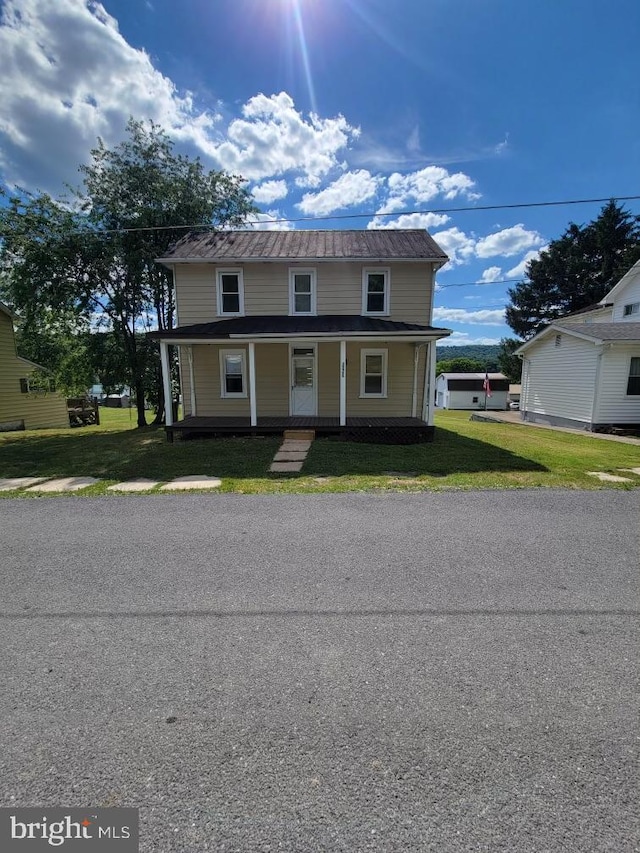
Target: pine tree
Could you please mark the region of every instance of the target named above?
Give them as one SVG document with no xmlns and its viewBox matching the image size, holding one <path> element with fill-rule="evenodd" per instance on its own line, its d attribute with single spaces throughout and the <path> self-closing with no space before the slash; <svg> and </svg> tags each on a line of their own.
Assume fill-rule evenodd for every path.
<svg viewBox="0 0 640 853">
<path fill-rule="evenodd" d="M 560 238 L 552 241 L 538 259 L 530 261 L 526 273 L 528 279 L 507 290 L 511 302 L 506 309 L 506 321 L 516 335 L 524 339 L 530 338 L 553 320 L 599 302 L 640 256 L 640 217 L 633 215 L 611 199 L 594 221 L 582 226 L 571 223 Z"/>
</svg>

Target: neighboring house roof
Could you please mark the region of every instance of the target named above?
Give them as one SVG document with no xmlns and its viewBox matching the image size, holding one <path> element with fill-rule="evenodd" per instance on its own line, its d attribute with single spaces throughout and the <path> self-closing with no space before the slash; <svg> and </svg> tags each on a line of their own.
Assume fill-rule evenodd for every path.
<svg viewBox="0 0 640 853">
<path fill-rule="evenodd" d="M 319 261 L 342 260 L 380 261 L 403 260 L 423 260 L 445 263 L 449 258 L 428 233 L 425 229 L 400 230 L 395 228 L 374 230 L 341 230 L 241 231 L 212 231 L 204 233 L 189 233 L 158 261 L 167 263 L 209 261 L 217 261 L 229 263 L 251 261 Z"/>
<path fill-rule="evenodd" d="M 18 319 L 17 315 L 4 303 L 0 302 L 0 311 L 4 313 L 9 316 L 13 320 Z"/>
<path fill-rule="evenodd" d="M 636 323 L 620 323 L 574 324 L 567 323 L 563 321 L 554 323 L 555 327 L 561 330 L 576 334 L 578 333 L 583 336 L 598 341 L 606 342 L 621 341 L 640 341 L 640 322 Z"/>
<path fill-rule="evenodd" d="M 150 332 L 150 337 L 166 339 L 179 338 L 227 339 L 237 337 L 305 335 L 330 335 L 351 334 L 394 335 L 418 334 L 442 337 L 448 336 L 452 332 L 447 329 L 397 321 L 383 320 L 378 318 L 354 315 L 286 316 L 282 315 L 256 315 L 183 326 L 167 331 Z"/>
<path fill-rule="evenodd" d="M 563 315 L 562 320 L 567 318 L 581 315 L 603 310 L 603 309 L 613 307 L 613 302 L 606 302 L 602 302 L 596 303 L 582 308 L 568 314 Z"/>
<path fill-rule="evenodd" d="M 626 288 L 628 284 L 640 274 L 640 259 L 631 267 L 614 287 L 605 295 L 601 301 L 603 305 L 612 301 L 619 296 L 620 292 Z"/>
<path fill-rule="evenodd" d="M 443 372 L 438 374 L 448 379 L 473 380 L 477 379 L 484 380 L 486 375 L 485 372 Z M 489 379 L 492 380 L 503 380 L 507 378 L 503 374 L 498 372 L 499 373 L 488 373 Z"/>
<path fill-rule="evenodd" d="M 515 351 L 516 354 L 521 354 L 545 337 L 553 333 L 567 333 L 579 338 L 597 343 L 640 342 L 640 322 L 636 323 L 599 323 L 588 324 L 580 323 L 569 323 L 562 321 L 555 321 L 530 340 L 526 342 Z"/>
</svg>

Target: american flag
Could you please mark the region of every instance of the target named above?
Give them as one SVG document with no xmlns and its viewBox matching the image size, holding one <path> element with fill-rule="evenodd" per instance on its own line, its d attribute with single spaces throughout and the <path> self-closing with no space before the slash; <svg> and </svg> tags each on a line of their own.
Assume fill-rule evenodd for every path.
<svg viewBox="0 0 640 853">
<path fill-rule="evenodd" d="M 483 384 L 483 388 L 485 392 L 487 397 L 491 397 L 492 396 L 489 377 L 487 371 L 485 374 L 485 378 Z"/>
</svg>

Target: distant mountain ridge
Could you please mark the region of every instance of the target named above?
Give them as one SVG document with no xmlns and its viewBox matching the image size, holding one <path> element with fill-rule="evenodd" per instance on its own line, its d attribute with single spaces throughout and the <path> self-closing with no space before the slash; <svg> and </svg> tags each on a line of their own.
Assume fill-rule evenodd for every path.
<svg viewBox="0 0 640 853">
<path fill-rule="evenodd" d="M 498 345 L 477 345 L 443 346 L 437 345 L 436 352 L 436 362 L 448 360 L 456 358 L 469 358 L 478 360 L 490 371 L 498 371 L 498 355 L 500 348 Z"/>
</svg>

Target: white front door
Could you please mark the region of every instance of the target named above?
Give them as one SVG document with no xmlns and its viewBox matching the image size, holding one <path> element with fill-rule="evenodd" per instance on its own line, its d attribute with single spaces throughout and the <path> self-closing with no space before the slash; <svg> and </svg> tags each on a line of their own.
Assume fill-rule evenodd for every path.
<svg viewBox="0 0 640 853">
<path fill-rule="evenodd" d="M 316 352 L 315 347 L 291 347 L 291 384 L 290 415 L 295 416 L 315 416 L 316 412 Z"/>
</svg>

